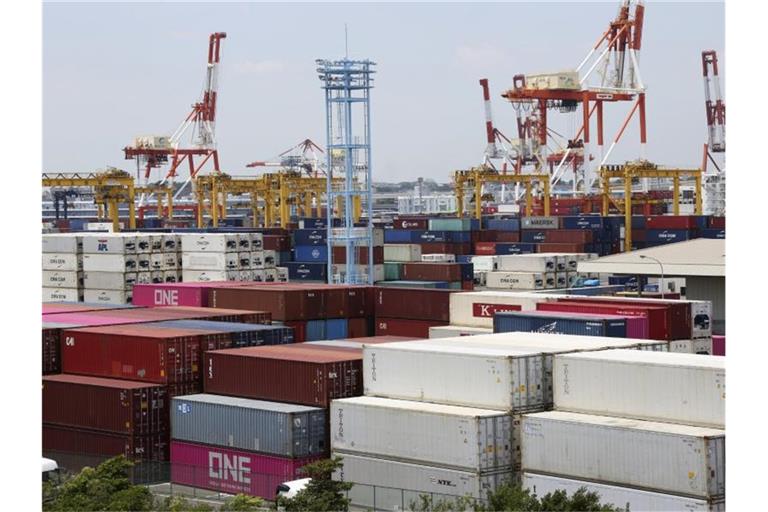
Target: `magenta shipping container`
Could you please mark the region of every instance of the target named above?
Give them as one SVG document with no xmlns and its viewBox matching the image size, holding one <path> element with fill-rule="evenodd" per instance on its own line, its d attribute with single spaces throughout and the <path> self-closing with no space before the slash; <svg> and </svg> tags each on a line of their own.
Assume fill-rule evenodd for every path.
<svg viewBox="0 0 768 512">
<path fill-rule="evenodd" d="M 299 471 L 302 466 L 323 458 L 320 456 L 296 459 L 269 456 L 257 453 L 231 449 L 226 447 L 204 445 L 171 440 L 171 483 L 235 494 L 242 493 L 271 500 L 275 498 L 277 486 L 283 482 L 304 477 Z"/>
<path fill-rule="evenodd" d="M 140 306 L 185 306 L 208 307 L 208 289 L 213 288 L 219 288 L 248 285 L 252 283 L 242 282 L 216 281 L 209 282 L 171 283 L 143 284 L 134 284 L 132 304 Z"/>
<path fill-rule="evenodd" d="M 725 349 L 726 351 L 725 342 L 725 335 L 712 335 L 712 355 L 721 356 L 726 356 Z"/>
</svg>

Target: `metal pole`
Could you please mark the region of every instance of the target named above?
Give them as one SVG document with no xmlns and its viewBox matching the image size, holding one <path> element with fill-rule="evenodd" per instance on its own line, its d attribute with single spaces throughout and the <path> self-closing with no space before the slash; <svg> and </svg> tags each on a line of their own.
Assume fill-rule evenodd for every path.
<svg viewBox="0 0 768 512">
<path fill-rule="evenodd" d="M 649 259 L 654 261 L 659 264 L 661 273 L 661 279 L 660 283 L 661 297 L 663 300 L 664 296 L 664 271 L 662 262 L 656 258 L 650 256 L 644 255 L 639 255 L 640 258 L 645 259 Z"/>
</svg>

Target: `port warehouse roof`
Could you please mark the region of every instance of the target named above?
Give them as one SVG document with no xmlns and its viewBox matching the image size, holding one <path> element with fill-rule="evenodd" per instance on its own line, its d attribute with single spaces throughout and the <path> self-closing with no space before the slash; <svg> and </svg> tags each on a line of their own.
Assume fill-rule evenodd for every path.
<svg viewBox="0 0 768 512">
<path fill-rule="evenodd" d="M 675 243 L 624 253 L 606 256 L 592 260 L 578 262 L 578 272 L 589 273 L 606 273 L 636 275 L 659 275 L 661 270 L 658 263 L 652 259 L 644 259 L 639 256 L 643 255 L 657 259 L 662 263 L 664 275 L 673 276 L 725 277 L 725 239 L 695 239 L 687 241 Z"/>
</svg>

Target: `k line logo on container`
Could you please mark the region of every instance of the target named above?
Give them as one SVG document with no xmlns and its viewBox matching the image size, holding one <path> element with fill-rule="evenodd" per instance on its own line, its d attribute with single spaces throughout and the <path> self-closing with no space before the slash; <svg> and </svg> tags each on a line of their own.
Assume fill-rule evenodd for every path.
<svg viewBox="0 0 768 512">
<path fill-rule="evenodd" d="M 523 310 L 521 306 L 517 305 L 489 304 L 483 303 L 473 303 L 473 317 L 484 317 L 491 318 L 494 314 L 500 312 L 519 311 Z"/>
</svg>

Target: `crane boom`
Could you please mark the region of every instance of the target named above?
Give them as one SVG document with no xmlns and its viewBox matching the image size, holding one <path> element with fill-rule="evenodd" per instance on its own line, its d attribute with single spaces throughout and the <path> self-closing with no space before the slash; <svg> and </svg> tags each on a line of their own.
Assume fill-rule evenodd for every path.
<svg viewBox="0 0 768 512">
<path fill-rule="evenodd" d="M 708 131 L 708 143 L 710 151 L 715 152 L 725 152 L 725 103 L 722 97 L 720 88 L 718 62 L 716 51 L 712 50 L 707 50 L 702 52 L 702 61 L 703 77 L 705 96 L 705 103 Z"/>
</svg>

